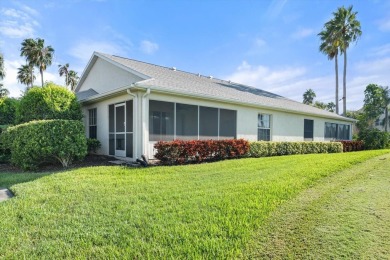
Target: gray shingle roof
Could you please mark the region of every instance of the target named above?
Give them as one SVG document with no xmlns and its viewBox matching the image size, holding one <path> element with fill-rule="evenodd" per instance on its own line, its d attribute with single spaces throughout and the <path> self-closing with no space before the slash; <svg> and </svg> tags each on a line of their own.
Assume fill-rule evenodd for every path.
<svg viewBox="0 0 390 260">
<path fill-rule="evenodd" d="M 100 55 L 124 66 L 143 74 L 147 75 L 152 78 L 141 83 L 137 84 L 144 87 L 150 87 L 153 91 L 153 87 L 157 87 L 171 91 L 190 94 L 206 96 L 210 98 L 225 99 L 234 102 L 252 104 L 257 104 L 262 107 L 266 107 L 271 109 L 286 110 L 299 113 L 312 114 L 318 116 L 343 120 L 354 121 L 339 115 L 307 105 L 301 103 L 260 89 L 245 85 L 228 81 L 203 76 L 170 68 L 112 55 L 97 53 Z"/>
<path fill-rule="evenodd" d="M 92 96 L 99 94 L 99 93 L 95 91 L 96 90 L 90 88 L 90 89 L 83 91 L 77 92 L 76 95 L 78 100 L 81 101 L 86 99 Z"/>
</svg>

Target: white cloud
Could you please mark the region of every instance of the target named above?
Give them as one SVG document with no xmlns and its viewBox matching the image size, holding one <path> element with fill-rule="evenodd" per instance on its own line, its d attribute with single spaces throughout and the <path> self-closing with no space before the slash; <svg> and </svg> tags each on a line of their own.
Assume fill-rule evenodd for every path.
<svg viewBox="0 0 390 260">
<path fill-rule="evenodd" d="M 296 79 L 305 74 L 306 71 L 305 68 L 300 67 L 296 68 L 285 68 L 277 70 L 272 70 L 265 66 L 253 66 L 244 61 L 238 67 L 235 72 L 225 78 L 236 82 L 249 85 L 258 87 L 266 90 L 270 90 L 283 84 L 291 80 Z"/>
<path fill-rule="evenodd" d="M 314 30 L 309 28 L 302 28 L 298 30 L 291 35 L 291 36 L 293 39 L 297 39 L 297 40 L 305 38 L 313 34 L 314 32 Z"/>
<path fill-rule="evenodd" d="M 383 19 L 379 21 L 378 20 L 379 29 L 383 31 L 390 31 L 390 19 L 388 18 L 384 18 L 386 19 Z"/>
<path fill-rule="evenodd" d="M 69 54 L 74 57 L 78 59 L 83 63 L 87 63 L 91 57 L 94 51 L 99 52 L 106 53 L 112 55 L 117 55 L 126 56 L 126 50 L 120 45 L 113 42 L 102 42 L 90 40 L 86 40 L 79 43 L 70 49 Z"/>
<path fill-rule="evenodd" d="M 18 97 L 23 93 L 21 92 L 25 90 L 26 86 L 18 82 L 17 77 L 18 68 L 25 64 L 25 59 L 19 58 L 15 60 L 11 60 L 5 59 L 4 61 L 4 65 L 6 72 L 6 76 L 2 82 L 5 88 L 7 88 L 10 92 L 10 97 Z M 50 81 L 60 85 L 64 85 L 64 79 L 59 77 L 56 66 L 50 66 L 47 71 L 44 71 L 44 81 Z M 38 70 L 35 68 L 35 74 L 36 78 L 33 85 L 41 86 L 41 77 Z"/>
<path fill-rule="evenodd" d="M 390 44 L 386 44 L 384 45 L 383 45 L 373 48 L 369 51 L 369 54 L 372 56 L 383 56 L 390 55 Z"/>
<path fill-rule="evenodd" d="M 288 98 L 301 102 L 304 91 L 310 88 L 314 90 L 317 96 L 316 100 L 324 102 L 335 102 L 335 78 L 334 74 L 326 75 L 318 77 L 309 77 L 306 67 L 288 67 L 280 69 L 273 69 L 263 65 L 253 66 L 244 60 L 231 75 L 221 77 L 228 80 L 256 87 Z M 390 84 L 390 74 L 387 69 L 390 67 L 390 57 L 377 59 L 368 61 L 362 61 L 353 66 L 348 69 L 347 80 L 347 110 L 356 110 L 362 108 L 364 97 L 364 91 L 367 85 L 371 83 L 387 86 Z M 339 77 L 339 99 L 341 99 L 343 90 L 342 79 L 342 75 L 340 72 Z M 342 112 L 342 101 L 340 101 L 340 112 Z"/>
<path fill-rule="evenodd" d="M 287 0 L 273 0 L 270 4 L 268 8 L 266 13 L 266 17 L 270 19 L 275 19 L 279 17 L 284 7 L 287 2 Z"/>
<path fill-rule="evenodd" d="M 159 45 L 158 44 L 147 40 L 143 40 L 140 44 L 140 50 L 145 53 L 148 54 L 152 54 L 158 50 L 159 49 Z"/>
<path fill-rule="evenodd" d="M 0 22 L 0 34 L 10 38 L 22 38 L 33 37 L 35 30 L 39 25 L 38 21 L 35 20 L 31 14 L 38 15 L 37 11 L 27 6 L 23 5 L 21 7 L 22 10 L 19 10 L 11 8 L 2 8 L 0 11 L 0 15 L 2 16 L 2 20 Z"/>
</svg>

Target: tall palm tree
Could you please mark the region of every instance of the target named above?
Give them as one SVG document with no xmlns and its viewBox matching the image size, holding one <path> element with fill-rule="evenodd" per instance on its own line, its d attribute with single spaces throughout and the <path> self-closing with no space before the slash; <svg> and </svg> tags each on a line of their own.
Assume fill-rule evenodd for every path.
<svg viewBox="0 0 390 260">
<path fill-rule="evenodd" d="M 71 70 L 70 70 L 68 74 L 68 79 L 67 77 L 68 82 L 66 84 L 71 86 L 71 91 L 74 92 L 74 91 L 79 79 L 79 77 L 75 71 Z"/>
<path fill-rule="evenodd" d="M 58 65 L 58 70 L 60 77 L 64 76 L 65 74 L 65 85 L 67 86 L 69 85 L 68 82 L 69 65 L 68 63 L 67 63 L 64 65 Z"/>
<path fill-rule="evenodd" d="M 336 114 L 339 114 L 339 90 L 338 69 L 338 64 L 339 42 L 334 36 L 332 33 L 331 29 L 324 25 L 324 29 L 318 35 L 320 38 L 321 42 L 319 50 L 327 56 L 329 60 L 335 59 L 335 106 Z"/>
<path fill-rule="evenodd" d="M 37 47 L 37 43 L 34 39 L 30 38 L 29 39 L 25 39 L 21 44 L 22 45 L 21 52 L 21 56 L 22 56 L 26 57 L 26 61 L 28 65 L 32 67 L 36 65 L 33 62 L 32 57 L 34 54 L 35 50 Z M 33 70 L 30 71 L 31 84 L 33 84 L 35 77 L 33 73 Z"/>
<path fill-rule="evenodd" d="M 31 87 L 33 86 L 33 82 L 35 79 L 34 70 L 33 66 L 29 65 L 22 65 L 22 67 L 18 68 L 17 77 L 18 81 L 23 84 L 27 85 L 27 87 Z"/>
<path fill-rule="evenodd" d="M 346 115 L 346 81 L 347 59 L 347 50 L 352 42 L 356 42 L 362 34 L 360 22 L 356 18 L 357 12 L 352 12 L 353 6 L 346 8 L 343 6 L 333 13 L 334 18 L 330 21 L 325 24 L 331 31 L 334 37 L 339 40 L 340 44 L 340 50 L 344 57 L 343 82 L 343 115 Z"/>
<path fill-rule="evenodd" d="M 44 46 L 44 39 L 38 38 L 36 40 L 32 39 L 26 39 L 22 42 L 21 55 L 26 57 L 27 62 L 31 65 L 35 66 L 40 70 L 41 78 L 42 88 L 44 83 L 43 78 L 43 72 L 46 70 L 47 66 L 51 65 L 54 53 L 54 49 L 50 46 Z"/>
<path fill-rule="evenodd" d="M 5 76 L 4 61 L 3 55 L 0 53 L 0 79 L 3 79 Z"/>
<path fill-rule="evenodd" d="M 303 103 L 305 104 L 312 105 L 315 97 L 316 97 L 316 96 L 315 92 L 311 89 L 309 89 L 305 91 L 303 95 Z"/>
</svg>

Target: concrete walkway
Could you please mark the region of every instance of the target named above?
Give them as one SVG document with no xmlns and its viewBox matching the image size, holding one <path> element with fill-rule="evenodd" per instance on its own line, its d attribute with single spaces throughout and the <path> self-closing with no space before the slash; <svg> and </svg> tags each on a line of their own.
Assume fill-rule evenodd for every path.
<svg viewBox="0 0 390 260">
<path fill-rule="evenodd" d="M 13 195 L 8 189 L 4 188 L 0 188 L 0 202 L 4 201 L 13 197 Z"/>
</svg>

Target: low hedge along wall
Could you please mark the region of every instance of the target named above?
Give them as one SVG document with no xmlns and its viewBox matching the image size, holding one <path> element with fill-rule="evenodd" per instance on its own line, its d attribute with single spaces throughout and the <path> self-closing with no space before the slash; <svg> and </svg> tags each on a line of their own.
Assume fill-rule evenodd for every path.
<svg viewBox="0 0 390 260">
<path fill-rule="evenodd" d="M 364 142 L 359 140 L 353 140 L 349 141 L 336 141 L 342 143 L 343 147 L 343 152 L 350 152 L 357 151 L 361 151 L 365 149 L 364 144 Z"/>
<path fill-rule="evenodd" d="M 249 150 L 249 142 L 243 139 L 239 139 L 237 140 L 203 140 L 185 141 L 177 140 L 169 142 L 165 142 L 161 141 L 156 143 L 154 146 L 157 151 L 155 158 L 159 159 L 164 164 L 181 164 L 193 162 L 197 162 L 215 160 L 220 160 L 228 158 L 236 158 L 241 157 L 247 154 Z"/>
<path fill-rule="evenodd" d="M 250 145 L 249 157 L 257 157 L 278 156 L 285 155 L 304 154 L 327 153 L 338 153 L 343 152 L 343 145 L 339 142 L 271 142 L 260 141 L 256 142 L 251 142 Z"/>
<path fill-rule="evenodd" d="M 75 159 L 82 159 L 87 153 L 87 147 L 84 127 L 81 121 L 69 120 L 40 120 L 38 121 L 33 121 L 8 128 L 1 136 L 4 147 L 10 149 L 11 153 L 11 162 L 25 170 L 35 170 L 39 164 L 54 158 L 61 162 L 65 168 Z"/>
</svg>

